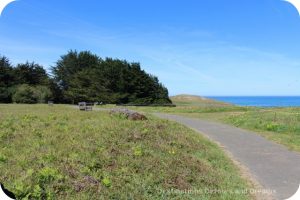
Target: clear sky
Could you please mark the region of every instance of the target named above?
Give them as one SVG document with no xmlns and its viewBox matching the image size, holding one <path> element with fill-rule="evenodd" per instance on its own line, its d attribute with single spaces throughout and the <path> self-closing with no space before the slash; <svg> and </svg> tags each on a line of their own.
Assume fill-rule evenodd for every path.
<svg viewBox="0 0 300 200">
<path fill-rule="evenodd" d="M 0 54 L 9 57 L 14 64 L 19 62 L 34 61 L 41 64 L 48 69 L 53 66 L 60 56 L 66 53 L 71 49 L 82 50 L 89 50 L 103 57 L 110 57 L 138 61 L 146 71 L 159 77 L 160 81 L 168 88 L 171 95 L 184 93 L 208 96 L 221 95 L 300 95 L 300 17 L 297 11 L 292 5 L 280 0 L 71 0 L 19 0 L 8 5 L 3 12 L 0 18 Z"/>
</svg>

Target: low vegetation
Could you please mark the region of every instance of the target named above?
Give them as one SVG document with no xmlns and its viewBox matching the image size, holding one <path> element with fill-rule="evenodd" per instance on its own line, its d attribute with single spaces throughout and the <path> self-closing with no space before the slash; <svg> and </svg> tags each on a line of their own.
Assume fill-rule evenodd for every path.
<svg viewBox="0 0 300 200">
<path fill-rule="evenodd" d="M 147 112 L 158 112 L 167 113 L 184 114 L 197 115 L 195 114 L 217 113 L 241 112 L 252 110 L 252 108 L 237 106 L 226 103 L 221 102 L 210 99 L 197 96 L 187 95 L 179 95 L 177 96 L 171 97 L 171 101 L 177 106 L 175 107 L 132 107 L 132 109 Z"/>
<path fill-rule="evenodd" d="M 242 193 L 250 186 L 237 174 L 238 170 L 224 154 L 219 147 L 188 128 L 169 121 L 161 120 L 148 116 L 148 120 L 142 121 L 131 121 L 119 115 L 111 115 L 107 112 L 81 112 L 71 107 L 56 105 L 52 107 L 43 105 L 0 105 L 0 182 L 17 195 L 18 199 L 161 199 L 207 199 L 242 200 L 252 198 L 247 194 Z"/>
<path fill-rule="evenodd" d="M 253 130 L 260 133 L 266 137 L 277 142 L 282 144 L 288 147 L 292 150 L 300 151 L 300 108 L 268 108 L 264 109 L 258 109 L 251 111 L 243 113 L 236 114 L 232 114 L 222 119 L 224 122 L 243 128 Z"/>
</svg>

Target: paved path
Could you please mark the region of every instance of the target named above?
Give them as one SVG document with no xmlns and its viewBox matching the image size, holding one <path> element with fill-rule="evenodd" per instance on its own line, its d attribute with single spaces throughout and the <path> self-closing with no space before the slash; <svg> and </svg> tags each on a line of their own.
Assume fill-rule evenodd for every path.
<svg viewBox="0 0 300 200">
<path fill-rule="evenodd" d="M 193 119 L 185 117 L 165 114 L 156 114 L 158 117 L 175 121 L 176 121 L 198 131 L 207 136 L 211 139 L 219 143 L 233 155 L 234 159 L 238 161 L 243 165 L 248 168 L 250 172 L 253 176 L 263 187 L 265 189 L 275 190 L 274 198 L 280 200 L 286 199 L 292 196 L 298 189 L 300 182 L 300 154 L 288 150 L 284 147 L 267 140 L 255 133 L 237 128 L 226 125 L 213 122 L 210 122 L 198 119 Z"/>
</svg>

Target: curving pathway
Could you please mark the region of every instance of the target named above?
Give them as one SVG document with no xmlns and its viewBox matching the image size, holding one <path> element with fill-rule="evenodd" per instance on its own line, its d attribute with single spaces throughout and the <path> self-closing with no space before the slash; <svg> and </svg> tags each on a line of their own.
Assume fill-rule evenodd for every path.
<svg viewBox="0 0 300 200">
<path fill-rule="evenodd" d="M 290 151 L 286 148 L 278 144 L 276 144 L 253 132 L 244 130 L 227 125 L 198 119 L 194 119 L 181 116 L 165 114 L 154 114 L 161 118 L 176 121 L 201 133 L 207 136 L 211 139 L 221 144 L 228 151 L 232 154 L 234 158 L 248 169 L 253 177 L 261 184 L 264 189 L 274 191 L 273 195 L 275 199 L 282 200 L 289 198 L 296 193 L 300 183 L 300 154 L 295 152 Z"/>
</svg>

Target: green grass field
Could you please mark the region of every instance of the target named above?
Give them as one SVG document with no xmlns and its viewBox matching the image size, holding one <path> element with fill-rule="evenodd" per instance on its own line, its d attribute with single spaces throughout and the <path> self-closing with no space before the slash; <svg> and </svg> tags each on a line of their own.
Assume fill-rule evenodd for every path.
<svg viewBox="0 0 300 200">
<path fill-rule="evenodd" d="M 78 199 L 82 200 L 95 199 L 190 199 L 241 200 L 252 199 L 248 194 L 230 192 L 241 191 L 252 188 L 247 182 L 240 177 L 239 172 L 230 159 L 226 157 L 219 147 L 193 131 L 175 123 L 154 118 L 149 115 L 149 121 L 130 121 L 121 116 L 111 115 L 106 112 L 81 112 L 71 107 L 56 104 L 53 108 L 46 105 L 0 105 L 0 182 L 17 195 L 18 199 Z M 182 192 L 188 190 L 195 191 L 190 193 Z"/>
<path fill-rule="evenodd" d="M 133 108 L 146 112 L 162 112 L 181 115 L 209 120 L 217 121 L 222 123 L 226 123 L 234 126 L 254 131 L 271 140 L 286 146 L 287 147 L 292 150 L 300 152 L 300 108 L 264 108 L 242 107 L 231 105 L 207 99 L 202 99 L 201 97 L 185 95 L 181 95 L 172 98 L 173 102 L 178 106 L 174 108 Z"/>
<path fill-rule="evenodd" d="M 225 123 L 227 123 L 243 128 L 253 130 L 257 132 L 271 140 L 284 145 L 290 148 L 291 150 L 300 151 L 300 108 L 274 108 L 270 109 L 260 109 L 246 112 L 237 114 L 232 114 L 227 116 L 222 119 Z"/>
<path fill-rule="evenodd" d="M 229 112 L 243 111 L 247 111 L 250 109 L 245 107 L 240 107 L 229 104 L 208 99 L 196 96 L 184 95 L 178 95 L 180 96 L 173 97 L 171 98 L 176 107 L 131 107 L 131 109 L 147 112 L 173 113 L 183 114 L 204 113 Z"/>
</svg>

